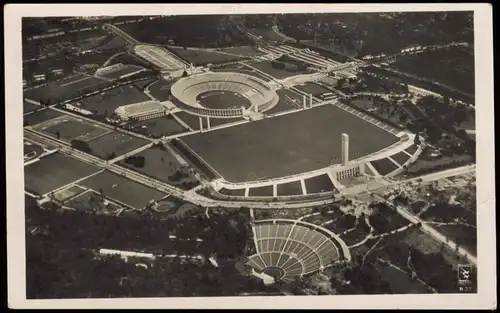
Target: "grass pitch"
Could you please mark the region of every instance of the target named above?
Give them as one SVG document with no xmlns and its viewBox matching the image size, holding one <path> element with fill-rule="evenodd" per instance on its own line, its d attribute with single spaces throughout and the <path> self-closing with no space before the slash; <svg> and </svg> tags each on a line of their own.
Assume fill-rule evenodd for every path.
<svg viewBox="0 0 500 313">
<path fill-rule="evenodd" d="M 331 104 L 291 114 L 284 115 L 204 133 L 187 136 L 182 138 L 185 143 L 220 173 L 226 180 L 234 182 L 268 179 L 306 172 L 331 165 L 334 160 L 340 160 L 341 146 L 341 133 L 347 133 L 350 137 L 350 149 L 351 155 L 363 156 L 377 151 L 398 141 L 397 137 Z"/>
</svg>

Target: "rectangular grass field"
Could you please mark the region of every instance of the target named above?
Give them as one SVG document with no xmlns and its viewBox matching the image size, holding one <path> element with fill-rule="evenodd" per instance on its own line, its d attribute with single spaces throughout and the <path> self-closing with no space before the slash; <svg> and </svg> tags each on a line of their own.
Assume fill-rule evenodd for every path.
<svg viewBox="0 0 500 313">
<path fill-rule="evenodd" d="M 220 193 L 224 195 L 233 196 L 244 196 L 245 194 L 245 189 L 230 189 L 222 188 L 222 189 L 218 191 Z"/>
<path fill-rule="evenodd" d="M 283 70 L 285 69 L 273 68 L 271 62 L 272 61 L 259 61 L 261 62 L 257 62 L 247 63 L 251 66 L 257 69 L 278 79 L 282 79 L 293 76 L 300 75 L 306 73 L 305 71 L 296 71 L 298 72 Z"/>
<path fill-rule="evenodd" d="M 61 116 L 47 122 L 38 124 L 35 129 L 56 138 L 58 131 L 61 140 L 69 142 L 74 139 L 77 139 L 85 141 L 91 140 L 104 134 L 112 131 L 103 127 L 94 124 L 85 120 L 70 116 Z"/>
<path fill-rule="evenodd" d="M 24 98 L 26 98 L 37 101 L 48 99 L 53 101 L 70 99 L 77 96 L 79 90 L 88 89 L 98 89 L 110 85 L 110 82 L 99 78 L 82 74 L 78 74 L 58 81 L 51 82 L 41 87 L 31 89 L 24 92 Z"/>
<path fill-rule="evenodd" d="M 284 115 L 204 133 L 192 134 L 181 139 L 186 144 L 224 177 L 228 181 L 237 182 L 275 178 L 309 171 L 325 167 L 331 164 L 333 159 L 340 159 L 341 147 L 341 133 L 347 133 L 350 137 L 350 153 L 356 155 L 367 155 L 380 150 L 398 141 L 397 137 L 333 105 L 327 105 L 291 114 Z"/>
<path fill-rule="evenodd" d="M 24 167 L 25 175 L 25 189 L 40 194 L 44 194 L 95 173 L 101 169 L 59 153 L 56 153 L 43 158 L 39 161 L 31 164 Z"/>
<path fill-rule="evenodd" d="M 100 158 L 107 159 L 108 155 L 114 152 L 116 156 L 119 156 L 132 151 L 149 143 L 149 141 L 141 138 L 133 137 L 129 135 L 118 132 L 112 132 L 110 133 L 88 142 L 89 145 L 92 150 L 92 154 Z"/>
<path fill-rule="evenodd" d="M 63 114 L 51 109 L 42 109 L 44 110 L 37 111 L 23 116 L 23 121 L 24 125 L 31 126 L 38 124 L 63 115 Z"/>
<path fill-rule="evenodd" d="M 187 131 L 172 115 L 165 116 L 134 122 L 130 123 L 130 126 L 132 126 L 134 132 L 155 138 L 159 138 L 163 136 L 168 136 L 181 133 Z"/>
<path fill-rule="evenodd" d="M 248 57 L 241 55 L 237 55 L 222 53 L 216 51 L 192 49 L 188 48 L 186 49 L 179 47 L 168 47 L 172 52 L 188 62 L 196 66 L 203 65 L 210 63 L 215 63 L 213 64 L 235 61 L 244 59 Z"/>
<path fill-rule="evenodd" d="M 23 114 L 29 113 L 35 111 L 42 108 L 41 107 L 41 106 L 34 104 L 31 103 L 26 101 L 23 101 Z"/>
<path fill-rule="evenodd" d="M 300 181 L 293 181 L 291 182 L 277 185 L 277 196 L 281 196 L 302 195 L 302 187 Z"/>
<path fill-rule="evenodd" d="M 181 163 L 167 150 L 163 150 L 158 147 L 152 147 L 138 153 L 134 156 L 143 156 L 145 159 L 144 167 L 139 168 L 127 163 L 123 160 L 118 163 L 121 166 L 126 167 L 154 178 L 168 183 L 172 185 L 177 186 L 184 182 L 197 182 L 191 178 L 182 178 L 179 180 L 172 180 L 171 177 L 175 172 L 181 168 Z"/>
<path fill-rule="evenodd" d="M 142 208 L 148 204 L 150 200 L 158 200 L 166 196 L 164 193 L 138 183 L 108 171 L 105 171 L 79 183 L 79 185 L 92 189 L 98 192 L 102 191 L 103 195 L 106 197 L 117 200 L 138 209 Z"/>
<path fill-rule="evenodd" d="M 300 90 L 309 94 L 311 94 L 315 97 L 317 97 L 325 93 L 332 93 L 332 91 L 318 84 L 314 83 L 306 83 L 302 85 L 298 85 L 294 86 L 296 88 Z"/>
<path fill-rule="evenodd" d="M 87 110 L 95 110 L 98 115 L 110 116 L 118 107 L 135 103 L 152 100 L 147 96 L 134 85 L 130 83 L 129 85 L 121 86 L 90 97 L 77 102 L 77 106 Z"/>
</svg>

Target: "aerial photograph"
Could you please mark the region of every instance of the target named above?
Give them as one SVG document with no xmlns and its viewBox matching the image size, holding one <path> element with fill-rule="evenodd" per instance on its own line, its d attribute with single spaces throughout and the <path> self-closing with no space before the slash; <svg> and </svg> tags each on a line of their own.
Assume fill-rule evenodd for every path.
<svg viewBox="0 0 500 313">
<path fill-rule="evenodd" d="M 477 294 L 477 247 L 474 22 L 474 11 L 423 11 L 413 12 L 96 16 L 22 17 L 22 57 L 26 283 L 26 299 L 218 297 L 321 295 L 446 294 Z"/>
</svg>

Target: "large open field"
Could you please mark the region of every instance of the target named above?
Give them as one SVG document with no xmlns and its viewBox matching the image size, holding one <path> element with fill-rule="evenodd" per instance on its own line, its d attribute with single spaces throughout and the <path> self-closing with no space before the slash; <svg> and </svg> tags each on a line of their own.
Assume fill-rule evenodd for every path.
<svg viewBox="0 0 500 313">
<path fill-rule="evenodd" d="M 63 115 L 63 114 L 57 111 L 49 109 L 42 109 L 44 110 L 37 111 L 23 116 L 23 121 L 24 125 L 34 126 L 35 125 Z"/>
<path fill-rule="evenodd" d="M 96 156 L 104 159 L 108 159 L 110 154 L 114 153 L 117 156 L 119 156 L 132 151 L 149 143 L 147 140 L 135 137 L 118 132 L 113 132 L 88 142 L 89 145 L 92 150 L 92 154 Z"/>
<path fill-rule="evenodd" d="M 87 110 L 96 111 L 96 114 L 101 115 L 109 116 L 119 107 L 125 105 L 152 100 L 132 84 L 112 89 L 91 97 L 78 101 L 79 106 Z"/>
<path fill-rule="evenodd" d="M 85 120 L 76 118 L 72 116 L 63 115 L 40 124 L 32 128 L 56 138 L 59 133 L 60 139 L 69 143 L 71 140 L 76 139 L 84 141 L 88 141 L 110 132 L 110 130 L 92 123 Z"/>
<path fill-rule="evenodd" d="M 134 132 L 155 138 L 159 138 L 163 136 L 167 136 L 176 134 L 181 133 L 187 130 L 171 115 L 166 115 L 168 116 L 164 116 L 145 120 L 133 122 L 127 125 L 132 126 Z"/>
<path fill-rule="evenodd" d="M 243 107 L 248 108 L 251 106 L 251 102 L 246 98 L 242 95 L 229 91 L 208 91 L 198 95 L 197 100 L 200 103 L 205 107 L 211 109 L 219 109 L 238 108 Z"/>
<path fill-rule="evenodd" d="M 39 161 L 26 166 L 25 167 L 25 189 L 40 194 L 44 194 L 99 171 L 99 169 L 91 165 L 79 161 L 59 153 L 57 153 L 43 158 Z"/>
<path fill-rule="evenodd" d="M 240 60 L 247 58 L 246 56 L 224 53 L 222 53 L 217 51 L 203 50 L 188 48 L 185 49 L 181 47 L 169 47 L 169 50 L 181 58 L 190 63 L 196 66 L 203 65 L 210 63 L 216 64 Z"/>
<path fill-rule="evenodd" d="M 158 200 L 166 196 L 166 195 L 156 190 L 133 181 L 113 173 L 105 171 L 79 183 L 81 185 L 99 192 L 102 190 L 103 195 L 106 197 L 117 200 L 138 209 L 142 208 L 147 205 L 150 200 Z"/>
<path fill-rule="evenodd" d="M 318 84 L 314 83 L 306 83 L 302 85 L 298 85 L 294 86 L 296 88 L 300 90 L 309 94 L 311 94 L 315 97 L 317 97 L 325 93 L 332 93 L 332 91 Z"/>
<path fill-rule="evenodd" d="M 341 134 L 345 132 L 350 135 L 350 145 L 352 154 L 361 156 L 375 152 L 398 141 L 396 137 L 353 115 L 336 107 L 328 105 L 300 112 L 289 114 L 204 133 L 187 136 L 181 139 L 221 174 L 227 180 L 235 182 L 272 178 L 295 174 L 313 170 L 330 165 L 334 159 L 340 159 L 340 152 Z"/>
<path fill-rule="evenodd" d="M 78 95 L 78 92 L 82 90 L 95 89 L 101 88 L 111 83 L 108 81 L 94 77 L 82 74 L 78 74 L 59 81 L 51 82 L 44 86 L 28 90 L 24 92 L 24 98 L 26 98 L 37 101 L 45 100 L 56 101 L 60 101 L 73 98 Z"/>
<path fill-rule="evenodd" d="M 262 79 L 265 81 L 269 81 L 269 79 L 267 76 L 263 75 L 256 71 L 241 65 L 241 67 L 235 67 L 235 65 L 230 66 L 232 67 L 226 67 L 214 69 L 211 71 L 218 72 L 230 72 L 246 74 L 252 76 Z"/>
<path fill-rule="evenodd" d="M 141 156 L 145 158 L 145 164 L 143 168 L 136 167 L 130 164 L 127 164 L 125 160 L 120 161 L 119 165 L 132 169 L 136 171 L 178 187 L 185 189 L 190 189 L 199 184 L 192 176 L 187 174 L 185 170 L 181 170 L 182 165 L 168 150 L 164 150 L 157 147 L 152 147 L 137 154 L 134 156 Z M 187 176 L 181 177 L 179 173 L 186 173 Z M 176 176 L 175 172 L 179 172 Z"/>
<path fill-rule="evenodd" d="M 288 71 L 283 69 L 273 68 L 271 64 L 271 61 L 262 61 L 258 62 L 249 62 L 248 64 L 253 67 L 274 77 L 274 78 L 281 79 L 307 73 L 304 71 Z"/>
<path fill-rule="evenodd" d="M 41 106 L 30 103 L 26 101 L 23 101 L 23 114 L 25 114 L 41 109 Z"/>
</svg>

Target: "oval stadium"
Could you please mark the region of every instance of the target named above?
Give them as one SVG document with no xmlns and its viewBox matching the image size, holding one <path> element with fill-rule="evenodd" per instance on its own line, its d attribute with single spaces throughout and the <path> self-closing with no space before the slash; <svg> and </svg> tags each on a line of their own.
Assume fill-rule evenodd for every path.
<svg viewBox="0 0 500 313">
<path fill-rule="evenodd" d="M 202 116 L 215 117 L 240 117 L 244 115 L 245 110 L 251 110 L 255 112 L 263 112 L 268 110 L 278 103 L 279 98 L 275 90 L 263 80 L 256 77 L 240 73 L 218 72 L 207 72 L 183 78 L 177 81 L 171 88 L 171 93 L 177 105 L 194 114 Z M 214 95 L 215 101 L 209 100 Z M 226 98 L 226 101 L 221 101 L 221 97 Z M 230 106 L 225 105 L 230 103 Z"/>
<path fill-rule="evenodd" d="M 280 219 L 256 221 L 253 228 L 256 253 L 249 257 L 246 265 L 250 267 L 254 275 L 262 278 L 285 283 L 290 283 L 297 279 L 323 270 L 328 267 L 341 265 L 345 262 L 349 262 L 351 258 L 347 245 L 337 236 L 332 232 L 317 225 L 301 221 Z"/>
</svg>

